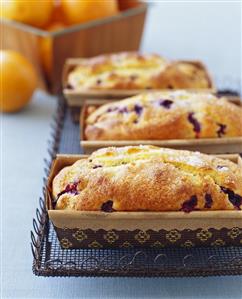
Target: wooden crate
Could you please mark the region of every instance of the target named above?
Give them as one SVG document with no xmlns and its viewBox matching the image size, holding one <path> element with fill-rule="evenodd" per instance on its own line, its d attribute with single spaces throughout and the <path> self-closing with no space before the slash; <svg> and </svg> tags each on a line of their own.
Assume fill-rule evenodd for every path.
<svg viewBox="0 0 242 299">
<path fill-rule="evenodd" d="M 39 78 L 39 86 L 53 93 L 61 92 L 61 78 L 62 70 L 65 60 L 69 57 L 91 57 L 99 54 L 123 51 L 133 51 L 138 50 L 142 36 L 145 18 L 147 10 L 147 4 L 141 2 L 135 7 L 121 12 L 117 15 L 103 19 L 93 21 L 83 24 L 77 25 L 53 32 L 49 32 L 16 22 L 7 20 L 1 20 L 1 49 L 10 49 L 18 51 L 29 59 L 35 65 Z M 52 56 L 53 60 L 53 68 L 51 72 L 48 76 L 44 72 L 40 57 L 40 38 L 52 38 L 53 50 Z"/>
</svg>

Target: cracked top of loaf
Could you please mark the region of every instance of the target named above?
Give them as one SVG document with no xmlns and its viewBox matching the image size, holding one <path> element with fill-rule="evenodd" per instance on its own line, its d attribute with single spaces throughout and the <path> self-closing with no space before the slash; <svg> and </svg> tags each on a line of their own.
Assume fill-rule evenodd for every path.
<svg viewBox="0 0 242 299">
<path fill-rule="evenodd" d="M 242 136 L 242 108 L 230 102 L 223 98 L 219 98 L 209 93 L 199 93 L 184 91 L 171 91 L 169 92 L 156 92 L 142 94 L 123 100 L 103 105 L 100 108 L 90 107 L 88 115 L 85 122 L 85 138 L 88 140 L 150 140 L 181 139 L 204 138 L 216 138 Z"/>
<path fill-rule="evenodd" d="M 136 52 L 123 52 L 115 54 L 103 55 L 91 58 L 82 59 L 80 63 L 69 73 L 67 80 L 68 87 L 77 90 L 99 90 L 116 89 L 120 90 L 125 89 L 198 89 L 203 88 L 207 89 L 213 87 L 207 71 L 202 63 L 194 61 L 169 61 L 158 55 L 152 54 L 140 54 Z"/>
<path fill-rule="evenodd" d="M 53 180 L 53 199 L 56 204 L 56 209 L 61 209 L 87 211 L 103 211 L 107 212 L 118 211 L 179 211 L 190 212 L 196 210 L 238 210 L 242 208 L 242 168 L 230 161 L 199 153 L 181 150 L 175 150 L 144 145 L 115 148 L 106 148 L 98 150 L 87 158 L 76 161 L 73 165 L 63 168 Z"/>
</svg>

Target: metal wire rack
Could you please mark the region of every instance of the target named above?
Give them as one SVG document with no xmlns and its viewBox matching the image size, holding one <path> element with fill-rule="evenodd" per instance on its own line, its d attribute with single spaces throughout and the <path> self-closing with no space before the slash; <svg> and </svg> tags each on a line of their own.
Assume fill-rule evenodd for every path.
<svg viewBox="0 0 242 299">
<path fill-rule="evenodd" d="M 170 277 L 193 276 L 232 275 L 242 275 L 242 247 L 205 247 L 183 248 L 141 249 L 137 248 L 117 249 L 61 249 L 51 222 L 49 221 L 44 202 L 45 190 L 43 186 L 43 195 L 39 199 L 39 207 L 36 211 L 36 215 L 33 221 L 33 229 L 31 232 L 31 248 L 33 255 L 33 271 L 35 275 L 42 276 L 109 276 Z M 57 153 L 65 153 L 74 154 L 81 153 L 79 142 L 79 125 L 73 122 L 70 110 L 66 105 L 64 99 L 60 97 L 58 103 L 58 108 L 52 126 L 52 132 L 48 150 L 49 158 L 44 160 L 46 177 L 43 179 L 44 186 L 50 170 L 51 162 Z"/>
</svg>

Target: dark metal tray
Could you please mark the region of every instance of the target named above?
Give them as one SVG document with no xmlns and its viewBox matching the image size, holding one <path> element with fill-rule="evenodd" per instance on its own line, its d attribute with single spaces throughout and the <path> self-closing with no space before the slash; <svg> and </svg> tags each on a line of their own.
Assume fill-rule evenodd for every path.
<svg viewBox="0 0 242 299">
<path fill-rule="evenodd" d="M 48 218 L 44 203 L 44 187 L 43 189 L 43 195 L 39 200 L 39 207 L 36 211 L 36 216 L 33 222 L 33 229 L 31 232 L 31 247 L 33 255 L 33 271 L 35 275 L 44 276 L 117 276 L 168 277 L 195 276 L 232 275 L 242 275 L 242 247 L 213 247 L 177 248 L 151 249 L 119 249 L 115 250 L 101 249 L 71 249 L 61 249 L 52 225 Z M 79 141 L 79 124 L 72 121 L 71 113 L 69 109 L 65 104 L 63 98 L 59 98 L 58 109 L 52 127 L 53 130 L 51 139 L 49 142 L 49 160 L 44 159 L 46 176 L 47 178 L 50 168 L 51 162 L 57 153 L 63 153 L 74 154 L 81 153 Z M 44 184 L 47 182 L 45 177 L 44 179 Z"/>
</svg>

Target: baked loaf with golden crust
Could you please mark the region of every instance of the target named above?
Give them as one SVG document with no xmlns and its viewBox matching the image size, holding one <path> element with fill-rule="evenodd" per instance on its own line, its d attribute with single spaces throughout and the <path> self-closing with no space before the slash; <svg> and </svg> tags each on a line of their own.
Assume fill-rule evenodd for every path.
<svg viewBox="0 0 242 299">
<path fill-rule="evenodd" d="M 106 148 L 95 151 L 89 158 L 79 160 L 72 165 L 62 169 L 53 181 L 53 197 L 56 204 L 56 209 L 61 209 L 87 211 L 103 211 L 107 212 L 116 211 L 181 211 L 188 212 L 196 210 L 234 210 L 242 208 L 242 172 L 240 167 L 232 162 L 196 152 L 167 149 L 143 145 L 117 148 Z"/>
<path fill-rule="evenodd" d="M 126 52 L 122 53 L 107 55 L 103 55 L 87 59 L 83 59 L 69 74 L 67 80 L 67 87 L 77 90 L 109 90 L 116 89 L 120 90 L 127 89 L 198 89 L 203 88 L 207 89 L 212 87 L 212 83 L 207 71 L 203 64 L 197 61 L 177 61 L 171 62 L 155 54 L 141 54 L 134 52 Z"/>
<path fill-rule="evenodd" d="M 184 91 L 172 91 L 170 92 L 163 92 L 142 94 L 117 102 L 106 104 L 98 108 L 87 117 L 85 125 L 85 138 L 88 140 L 152 140 L 175 139 L 210 138 L 217 138 L 238 136 L 242 136 L 242 108 L 230 102 L 225 99 L 219 98 L 207 93 L 196 93 Z M 94 111 L 93 106 L 89 110 Z"/>
</svg>

